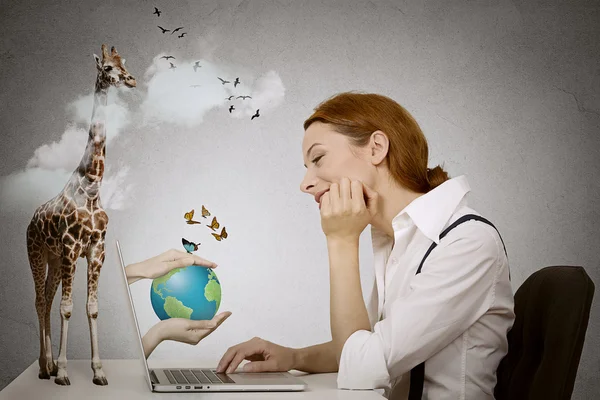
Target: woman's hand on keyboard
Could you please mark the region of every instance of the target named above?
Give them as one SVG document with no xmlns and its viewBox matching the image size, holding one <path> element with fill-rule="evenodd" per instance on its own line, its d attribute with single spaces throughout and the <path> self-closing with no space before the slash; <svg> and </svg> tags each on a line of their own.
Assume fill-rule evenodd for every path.
<svg viewBox="0 0 600 400">
<path fill-rule="evenodd" d="M 295 362 L 295 353 L 292 348 L 284 347 L 257 337 L 229 348 L 221 359 L 217 367 L 216 371 L 230 373 L 234 372 L 243 360 L 247 360 L 251 361 L 243 366 L 243 372 L 263 372 L 288 371 L 294 368 Z"/>
</svg>

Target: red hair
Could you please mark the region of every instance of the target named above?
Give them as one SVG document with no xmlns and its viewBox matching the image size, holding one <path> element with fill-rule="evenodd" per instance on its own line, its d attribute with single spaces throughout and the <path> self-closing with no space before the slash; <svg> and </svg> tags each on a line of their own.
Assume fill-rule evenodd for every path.
<svg viewBox="0 0 600 400">
<path fill-rule="evenodd" d="M 417 122 L 407 110 L 390 98 L 383 95 L 345 92 L 333 96 L 323 102 L 316 107 L 314 112 L 304 123 L 305 131 L 312 123 L 317 121 L 331 125 L 335 131 L 348 137 L 355 146 L 362 147 L 368 144 L 371 134 L 378 129 L 385 133 L 389 140 L 389 148 L 386 157 L 387 165 L 393 179 L 403 187 L 417 193 L 426 193 L 450 178 L 447 172 L 439 165 L 432 169 L 427 168 L 428 158 L 428 147 L 426 139 Z"/>
</svg>

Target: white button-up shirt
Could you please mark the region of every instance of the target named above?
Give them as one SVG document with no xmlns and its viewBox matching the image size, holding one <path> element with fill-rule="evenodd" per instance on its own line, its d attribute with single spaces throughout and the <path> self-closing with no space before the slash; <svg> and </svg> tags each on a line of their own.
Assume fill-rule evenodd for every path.
<svg viewBox="0 0 600 400">
<path fill-rule="evenodd" d="M 374 257 L 375 285 L 367 307 L 372 331 L 360 330 L 352 334 L 345 343 L 342 351 L 338 374 L 338 389 L 382 389 L 385 396 L 391 399 L 407 399 L 410 385 L 410 370 L 425 360 L 423 399 L 493 399 L 493 392 L 496 382 L 496 369 L 508 350 L 507 335 L 514 322 L 514 299 L 509 277 L 509 265 L 500 236 L 494 227 L 480 221 L 470 220 L 455 227 L 440 241 L 439 236 L 448 226 L 465 214 L 479 214 L 467 206 L 466 195 L 470 190 L 467 178 L 463 175 L 446 181 L 434 189 L 411 202 L 392 220 L 394 239 L 375 228 L 371 228 Z M 420 273 L 416 274 L 417 268 L 433 241 L 438 244 L 427 257 Z"/>
</svg>

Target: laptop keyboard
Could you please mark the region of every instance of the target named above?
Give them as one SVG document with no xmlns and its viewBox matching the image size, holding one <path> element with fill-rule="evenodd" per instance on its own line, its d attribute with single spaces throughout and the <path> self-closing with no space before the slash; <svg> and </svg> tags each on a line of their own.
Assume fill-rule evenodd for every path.
<svg viewBox="0 0 600 400">
<path fill-rule="evenodd" d="M 218 373 L 214 370 L 206 369 L 165 369 L 163 370 L 171 384 L 196 384 L 200 383 L 207 384 L 235 383 L 229 376 L 223 373 Z"/>
</svg>

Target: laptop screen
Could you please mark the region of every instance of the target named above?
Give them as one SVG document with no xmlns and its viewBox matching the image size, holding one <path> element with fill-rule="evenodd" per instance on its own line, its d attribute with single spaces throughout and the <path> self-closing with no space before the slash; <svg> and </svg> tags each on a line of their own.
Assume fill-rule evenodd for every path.
<svg viewBox="0 0 600 400">
<path fill-rule="evenodd" d="M 125 268 L 126 268 L 123 258 L 119 242 L 120 241 L 116 240 L 116 245 L 120 263 L 121 266 L 124 285 L 126 289 L 130 305 L 129 309 L 130 311 L 130 322 L 132 318 L 135 323 L 135 329 L 137 336 L 137 341 L 139 345 L 140 356 L 143 361 L 144 369 L 147 382 L 151 392 L 153 389 L 149 373 L 148 366 L 144 352 L 142 343 L 142 339 L 139 328 L 138 322 L 136 316 L 134 304 L 129 286 L 127 279 Z"/>
</svg>

